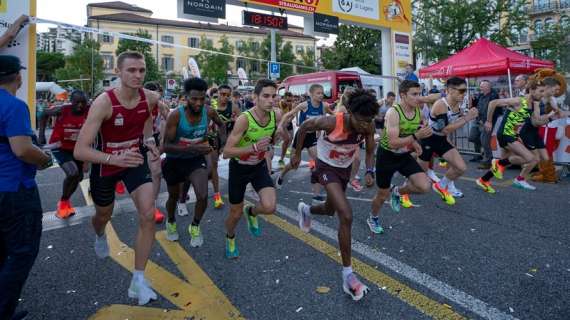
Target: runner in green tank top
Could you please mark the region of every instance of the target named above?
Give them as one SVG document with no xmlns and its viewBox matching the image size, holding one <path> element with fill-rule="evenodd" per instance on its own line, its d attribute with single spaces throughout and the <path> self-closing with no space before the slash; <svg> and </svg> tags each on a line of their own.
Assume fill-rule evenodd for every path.
<svg viewBox="0 0 570 320">
<path fill-rule="evenodd" d="M 269 173 L 265 159 L 265 155 L 276 142 L 277 123 L 281 120 L 281 112 L 273 109 L 276 102 L 276 96 L 277 85 L 272 81 L 264 79 L 258 81 L 253 94 L 255 106 L 246 112 L 239 116 L 231 133 L 228 138 L 223 152 L 224 158 L 230 159 L 229 168 L 228 188 L 230 207 L 230 213 L 225 221 L 226 231 L 226 258 L 237 258 L 239 254 L 235 239 L 235 229 L 242 215 L 246 215 L 249 232 L 254 236 L 260 236 L 261 232 L 257 214 L 274 214 L 276 206 L 276 194 L 272 179 Z M 244 206 L 244 199 L 246 188 L 250 182 L 260 198 L 259 202 L 254 206 Z M 280 130 L 279 135 L 283 135 Z"/>
<path fill-rule="evenodd" d="M 414 151 L 419 155 L 423 151 L 417 141 L 431 136 L 432 132 L 430 126 L 422 127 L 420 110 L 422 103 L 420 95 L 420 85 L 414 81 L 405 80 L 400 83 L 399 90 L 401 103 L 389 109 L 385 117 L 385 131 L 378 147 L 376 161 L 376 181 L 379 189 L 372 203 L 372 208 L 370 220 L 379 223 L 378 218 L 382 204 L 391 195 L 391 208 L 398 213 L 400 209 L 400 194 L 427 193 L 431 187 L 427 176 L 410 152 Z M 396 171 L 409 179 L 401 187 L 393 187 L 390 192 L 392 177 Z"/>
<path fill-rule="evenodd" d="M 490 180 L 493 176 L 502 180 L 505 169 L 512 164 L 516 164 L 522 167 L 520 174 L 513 181 L 513 186 L 527 190 L 535 190 L 536 188 L 528 183 L 525 178 L 539 161 L 535 156 L 520 140 L 519 133 L 520 129 L 529 118 L 533 125 L 537 125 L 550 117 L 554 115 L 554 113 L 541 116 L 533 111 L 539 107 L 539 103 L 544 94 L 545 87 L 542 81 L 530 80 L 527 86 L 529 94 L 524 97 L 518 97 L 494 100 L 489 104 L 488 111 L 488 115 L 492 115 L 497 107 L 506 107 L 508 108 L 498 129 L 496 137 L 499 145 L 502 149 L 501 159 L 493 159 L 491 169 L 480 178 L 476 180 L 477 185 L 481 187 L 486 193 L 496 193 L 491 185 Z M 485 130 L 492 131 L 492 123 L 488 120 L 485 124 Z"/>
</svg>

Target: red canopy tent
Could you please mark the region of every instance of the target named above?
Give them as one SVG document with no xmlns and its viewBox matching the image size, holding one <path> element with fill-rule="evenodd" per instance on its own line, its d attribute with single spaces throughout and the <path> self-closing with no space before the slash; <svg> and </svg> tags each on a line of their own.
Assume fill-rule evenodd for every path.
<svg viewBox="0 0 570 320">
<path fill-rule="evenodd" d="M 550 61 L 532 58 L 505 48 L 485 38 L 480 38 L 468 47 L 448 58 L 430 66 L 419 70 L 420 78 L 446 78 L 454 76 L 466 77 L 489 76 L 494 75 L 515 74 L 528 74 L 539 68 L 554 68 L 555 64 Z"/>
</svg>

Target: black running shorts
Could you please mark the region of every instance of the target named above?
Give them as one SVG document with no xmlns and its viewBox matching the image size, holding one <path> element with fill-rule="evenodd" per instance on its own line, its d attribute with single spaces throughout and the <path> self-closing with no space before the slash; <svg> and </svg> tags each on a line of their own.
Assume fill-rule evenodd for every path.
<svg viewBox="0 0 570 320">
<path fill-rule="evenodd" d="M 167 157 L 163 164 L 162 170 L 164 178 L 166 181 L 168 186 L 172 186 L 184 182 L 188 181 L 191 174 L 196 170 L 202 169 L 207 171 L 207 164 L 206 160 L 204 156 L 200 156 L 186 159 L 180 158 L 173 158 Z"/>
<path fill-rule="evenodd" d="M 311 183 L 313 184 L 318 183 L 324 186 L 330 183 L 340 183 L 344 191 L 346 191 L 347 185 L 349 183 L 352 165 L 346 168 L 341 168 L 332 166 L 324 162 L 317 158 L 315 169 L 311 172 Z"/>
<path fill-rule="evenodd" d="M 83 162 L 76 160 L 73 156 L 73 151 L 64 150 L 60 149 L 54 149 L 53 151 L 52 149 L 52 154 L 60 166 L 67 162 L 75 161 L 73 162 L 75 162 L 77 166 L 79 171 L 82 172 L 83 168 Z"/>
<path fill-rule="evenodd" d="M 524 127 L 522 131 L 521 129 L 520 137 L 523 143 L 529 150 L 544 149 L 545 149 L 545 145 L 543 139 L 540 138 L 538 128 L 532 128 L 524 129 Z"/>
<path fill-rule="evenodd" d="M 301 149 L 306 149 L 317 146 L 317 134 L 315 133 L 307 133 L 304 140 L 303 145 Z M 292 146 L 293 149 L 297 149 L 297 142 L 298 134 L 298 130 L 295 134 Z"/>
<path fill-rule="evenodd" d="M 428 162 L 432 159 L 434 152 L 437 156 L 441 157 L 450 150 L 455 147 L 451 144 L 450 144 L 447 138 L 448 137 L 436 135 L 435 134 L 425 139 L 422 139 L 420 142 L 422 149 L 422 153 L 419 157 L 419 159 Z"/>
<path fill-rule="evenodd" d="M 399 154 L 386 150 L 380 146 L 377 151 L 376 166 L 376 180 L 377 186 L 381 189 L 386 189 L 390 188 L 392 178 L 395 172 L 398 172 L 404 176 L 407 177 L 417 173 L 424 172 L 420 166 L 410 153 Z"/>
<path fill-rule="evenodd" d="M 143 164 L 134 168 L 128 168 L 115 175 L 109 176 L 100 176 L 100 164 L 93 164 L 92 167 L 90 177 L 90 188 L 93 201 L 96 205 L 104 207 L 112 204 L 115 199 L 115 186 L 121 180 L 125 185 L 130 194 L 143 184 L 152 182 L 151 176 L 146 155 L 145 155 Z"/>
<path fill-rule="evenodd" d="M 258 192 L 263 188 L 274 187 L 273 181 L 269 173 L 267 166 L 266 161 L 262 161 L 256 165 L 246 165 L 238 163 L 236 159 L 231 159 L 229 163 L 229 173 L 228 186 L 229 200 L 230 204 L 239 204 L 243 202 L 247 185 L 251 183 L 255 191 Z"/>
<path fill-rule="evenodd" d="M 508 146 L 508 144 L 512 143 L 518 140 L 517 138 L 511 136 L 505 135 L 499 133 L 498 135 L 497 133 L 497 140 L 501 148 L 507 148 Z"/>
</svg>

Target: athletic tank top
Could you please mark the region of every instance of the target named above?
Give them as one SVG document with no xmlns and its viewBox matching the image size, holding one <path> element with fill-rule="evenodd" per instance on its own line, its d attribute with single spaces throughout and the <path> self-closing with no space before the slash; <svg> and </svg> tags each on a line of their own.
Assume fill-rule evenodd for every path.
<svg viewBox="0 0 570 320">
<path fill-rule="evenodd" d="M 355 156 L 359 149 L 359 145 L 365 138 L 360 134 L 346 132 L 344 126 L 344 121 L 345 113 L 339 112 L 335 114 L 336 120 L 336 125 L 334 129 L 331 133 L 321 135 L 317 141 L 317 153 L 318 159 L 334 167 L 343 168 L 347 168 L 353 163 Z"/>
<path fill-rule="evenodd" d="M 178 107 L 176 112 L 179 112 L 179 121 L 177 126 L 175 142 L 179 145 L 186 146 L 193 145 L 191 144 L 207 143 L 208 123 L 207 107 L 203 107 L 199 123 L 195 124 L 191 124 L 186 117 L 185 107 L 181 106 Z M 190 155 L 178 153 L 166 153 L 168 158 L 187 159 L 197 157 L 194 155 Z"/>
<path fill-rule="evenodd" d="M 59 149 L 67 151 L 73 151 L 81 128 L 85 122 L 89 110 L 85 110 L 83 114 L 77 115 L 73 113 L 73 105 L 62 105 L 61 113 L 55 123 L 53 131 L 49 141 L 50 144 L 60 142 L 61 144 Z"/>
<path fill-rule="evenodd" d="M 324 114 L 324 106 L 322 101 L 317 108 L 312 105 L 310 98 L 308 101 L 307 99 L 307 110 L 305 111 L 301 111 L 299 117 L 298 125 L 300 126 L 304 121 L 308 119 L 317 117 L 325 115 Z"/>
<path fill-rule="evenodd" d="M 446 98 L 440 99 L 444 102 L 447 107 L 447 112 L 444 114 L 437 115 L 435 118 L 431 116 L 430 112 L 429 119 L 429 125 L 432 129 L 434 135 L 445 136 L 442 131 L 446 126 L 456 121 L 460 118 L 462 114 L 461 107 L 460 107 L 458 112 L 453 112 L 453 111 Z"/>
<path fill-rule="evenodd" d="M 532 111 L 529 107 L 528 101 L 526 97 L 520 97 L 520 106 L 519 110 L 508 109 L 505 114 L 499 131 L 502 135 L 511 137 L 516 138 L 518 137 L 521 129 L 527 119 L 531 117 Z"/>
<path fill-rule="evenodd" d="M 232 119 L 233 111 L 232 113 L 233 107 L 232 103 L 233 102 L 229 101 L 228 102 L 225 109 L 223 110 L 218 109 L 218 105 L 212 106 L 212 107 L 217 113 L 220 119 L 226 126 L 226 130 L 228 136 L 229 134 L 233 128 L 234 124 L 234 122 Z M 215 130 L 215 125 L 212 121 L 211 126 L 212 126 L 212 130 Z"/>
<path fill-rule="evenodd" d="M 143 89 L 139 89 L 140 100 L 135 108 L 129 109 L 121 105 L 113 89 L 106 91 L 112 104 L 112 117 L 102 122 L 98 137 L 97 149 L 103 152 L 118 155 L 128 150 L 139 152 L 139 147 L 142 142 L 143 136 L 143 131 L 145 123 L 150 116 L 149 107 Z M 128 169 L 109 165 L 100 165 L 100 176 L 111 176 Z"/>
<path fill-rule="evenodd" d="M 256 121 L 250 110 L 244 112 L 248 120 L 248 128 L 242 137 L 238 144 L 238 147 L 248 147 L 265 137 L 273 137 L 276 128 L 275 111 L 270 111 L 270 119 L 266 126 L 262 126 Z M 256 165 L 262 161 L 265 161 L 265 156 L 266 150 L 259 150 L 258 152 L 254 152 L 235 158 L 240 164 L 252 165 Z"/>
<path fill-rule="evenodd" d="M 399 137 L 402 138 L 410 136 L 416 132 L 420 126 L 421 122 L 421 113 L 419 108 L 415 108 L 413 119 L 407 119 L 400 105 L 396 104 L 392 107 L 398 112 L 399 118 Z M 382 137 L 380 142 L 380 146 L 384 149 L 393 152 L 402 154 L 411 152 L 410 146 L 402 147 L 395 150 L 390 148 L 388 137 L 387 130 L 385 130 Z"/>
</svg>

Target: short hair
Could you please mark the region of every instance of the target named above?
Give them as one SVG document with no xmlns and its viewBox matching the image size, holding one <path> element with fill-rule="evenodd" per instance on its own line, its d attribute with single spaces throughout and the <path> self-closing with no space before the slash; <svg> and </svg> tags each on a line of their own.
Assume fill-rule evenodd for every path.
<svg viewBox="0 0 570 320">
<path fill-rule="evenodd" d="M 387 97 L 394 97 L 395 99 L 396 96 L 394 92 L 391 91 L 387 93 Z"/>
<path fill-rule="evenodd" d="M 411 67 L 414 71 L 415 69 L 414 67 L 413 64 L 407 64 L 406 67 Z"/>
<path fill-rule="evenodd" d="M 446 81 L 446 85 L 447 87 L 454 86 L 459 86 L 466 83 L 465 79 L 458 77 L 451 77 Z"/>
<path fill-rule="evenodd" d="M 411 80 L 405 80 L 401 82 L 399 86 L 399 93 L 402 94 L 407 94 L 410 89 L 413 88 L 420 88 L 420 84 L 418 82 Z"/>
<path fill-rule="evenodd" d="M 254 89 L 254 94 L 258 95 L 261 94 L 262 90 L 267 87 L 272 87 L 276 89 L 277 89 L 277 86 L 275 82 L 271 80 L 267 79 L 261 79 L 259 80 L 258 80 Z"/>
<path fill-rule="evenodd" d="M 365 117 L 372 117 L 376 115 L 380 107 L 376 99 L 368 90 L 360 89 L 356 89 L 355 91 L 351 92 L 348 98 L 348 102 L 346 106 L 347 110 L 354 114 L 358 114 Z"/>
<path fill-rule="evenodd" d="M 561 86 L 561 84 L 559 80 L 553 77 L 547 77 L 543 79 L 544 86 L 545 85 L 551 87 L 558 86 L 556 85 Z"/>
<path fill-rule="evenodd" d="M 290 92 L 288 91 L 284 93 L 284 97 L 293 97 L 293 94 Z"/>
<path fill-rule="evenodd" d="M 200 78 L 194 77 L 195 78 L 190 78 L 185 80 L 183 84 L 184 92 L 185 94 L 189 94 L 191 90 L 199 91 L 203 91 L 203 92 L 207 91 L 208 87 L 208 85 L 206 81 Z"/>
<path fill-rule="evenodd" d="M 82 98 L 86 100 L 87 100 L 87 96 L 86 96 L 85 92 L 84 92 L 80 90 L 74 90 L 70 95 L 70 100 L 74 101 L 74 98 Z"/>
<path fill-rule="evenodd" d="M 309 92 L 312 93 L 317 89 L 319 88 L 323 90 L 324 90 L 324 89 L 323 85 L 315 83 L 316 84 L 311 84 L 311 86 L 309 88 Z"/>
<path fill-rule="evenodd" d="M 159 83 L 155 81 L 151 81 L 144 84 L 144 88 L 148 90 L 156 92 L 161 91 L 162 91 L 162 87 Z"/>
<path fill-rule="evenodd" d="M 232 92 L 232 96 L 235 97 L 241 97 L 241 93 L 237 90 L 235 90 Z"/>
<path fill-rule="evenodd" d="M 120 70 L 125 60 L 128 59 L 143 60 L 145 59 L 144 55 L 138 52 L 134 51 L 125 51 L 120 54 L 119 55 L 117 59 L 117 66 Z"/>
<path fill-rule="evenodd" d="M 528 81 L 529 77 L 530 76 L 523 74 L 521 74 L 517 76 L 516 75 L 515 79 L 520 77 L 521 78 L 525 81 Z"/>
<path fill-rule="evenodd" d="M 532 79 L 528 81 L 527 85 L 527 89 L 532 90 L 536 90 L 537 88 L 545 85 L 543 81 L 534 79 Z"/>
<path fill-rule="evenodd" d="M 488 83 L 491 87 L 492 85 L 492 83 L 488 80 L 482 80 L 479 82 L 479 86 L 484 83 Z"/>
<path fill-rule="evenodd" d="M 19 72 L 15 72 L 17 73 L 14 73 L 7 75 L 0 76 L 0 85 L 3 85 L 11 83 L 15 81 L 20 73 Z"/>
<path fill-rule="evenodd" d="M 224 84 L 220 85 L 217 89 L 219 91 L 223 89 L 226 89 L 232 91 L 231 87 L 230 86 L 226 84 Z"/>
</svg>

